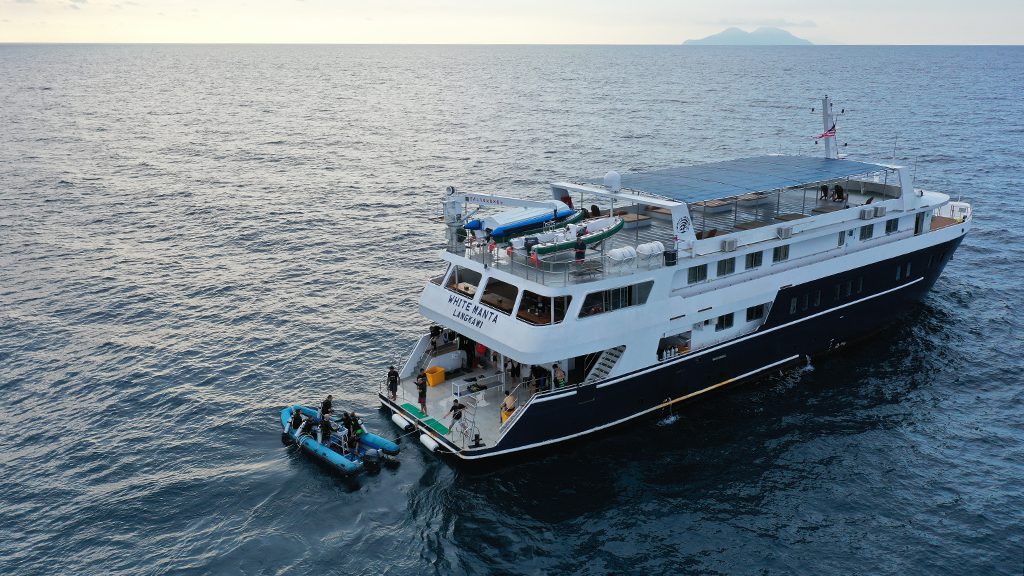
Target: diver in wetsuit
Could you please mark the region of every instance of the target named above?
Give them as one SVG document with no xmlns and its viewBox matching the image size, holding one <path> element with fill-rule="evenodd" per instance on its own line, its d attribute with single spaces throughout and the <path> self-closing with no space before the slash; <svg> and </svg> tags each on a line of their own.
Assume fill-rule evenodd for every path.
<svg viewBox="0 0 1024 576">
<path fill-rule="evenodd" d="M 301 435 L 312 435 L 314 424 L 313 418 L 309 417 L 304 417 L 302 423 L 297 430 L 296 436 L 297 440 Z"/>
<path fill-rule="evenodd" d="M 332 403 L 333 399 L 333 395 L 328 395 L 324 401 L 322 401 L 320 408 L 320 413 L 321 417 L 329 416 L 333 411 Z"/>
<path fill-rule="evenodd" d="M 303 420 L 303 413 L 299 410 L 293 409 L 291 417 L 288 424 L 289 428 L 297 431 L 302 424 Z"/>
<path fill-rule="evenodd" d="M 324 416 L 319 423 L 319 434 L 317 439 L 319 443 L 329 447 L 330 446 L 331 436 L 335 428 L 329 416 Z"/>
</svg>

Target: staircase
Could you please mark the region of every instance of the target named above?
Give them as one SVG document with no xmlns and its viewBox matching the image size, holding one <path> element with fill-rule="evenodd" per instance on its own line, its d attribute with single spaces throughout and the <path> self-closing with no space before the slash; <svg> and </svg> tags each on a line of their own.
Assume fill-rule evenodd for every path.
<svg viewBox="0 0 1024 576">
<path fill-rule="evenodd" d="M 616 347 L 605 350 L 598 358 L 593 367 L 587 375 L 583 383 L 588 384 L 602 380 L 608 377 L 617 362 L 621 357 L 625 349 L 625 345 L 621 345 Z"/>
</svg>

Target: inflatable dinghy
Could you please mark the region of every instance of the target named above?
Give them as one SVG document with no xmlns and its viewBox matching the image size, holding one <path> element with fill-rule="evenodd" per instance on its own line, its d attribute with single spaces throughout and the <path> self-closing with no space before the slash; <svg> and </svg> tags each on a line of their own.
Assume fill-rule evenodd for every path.
<svg viewBox="0 0 1024 576">
<path fill-rule="evenodd" d="M 400 448 L 396 443 L 369 432 L 357 417 L 355 424 L 357 443 L 354 450 L 349 450 L 347 432 L 342 425 L 339 416 L 332 417 L 331 422 L 340 428 L 332 433 L 330 438 L 321 443 L 317 439 L 320 422 L 319 410 L 294 404 L 281 410 L 281 422 L 283 433 L 299 446 L 326 464 L 345 474 L 353 474 L 363 469 L 368 461 L 377 461 L 383 458 L 392 458 L 398 455 Z M 303 416 L 311 421 L 310 432 L 301 433 L 289 425 L 292 415 L 295 411 L 299 411 Z"/>
<path fill-rule="evenodd" d="M 526 207 L 509 209 L 483 218 L 471 220 L 464 225 L 465 229 L 471 231 L 478 238 L 486 236 L 488 232 L 493 240 L 500 241 L 541 227 L 552 220 L 561 221 L 569 219 L 577 220 L 583 217 L 582 211 L 574 210 L 561 201 L 551 200 L 551 209 Z"/>
<path fill-rule="evenodd" d="M 574 249 L 577 235 L 582 233 L 584 242 L 588 247 L 604 240 L 619 232 L 623 228 L 624 222 L 620 217 L 615 216 L 586 220 L 578 224 L 570 224 L 564 228 L 540 234 L 512 239 L 511 244 L 513 248 L 519 251 L 526 251 L 529 242 L 531 251 L 541 255 Z"/>
</svg>

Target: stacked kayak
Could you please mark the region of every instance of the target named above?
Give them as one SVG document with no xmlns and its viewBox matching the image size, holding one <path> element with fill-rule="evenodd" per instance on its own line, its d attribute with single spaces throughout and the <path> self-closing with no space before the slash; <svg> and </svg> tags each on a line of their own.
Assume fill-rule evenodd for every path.
<svg viewBox="0 0 1024 576">
<path fill-rule="evenodd" d="M 396 456 L 401 450 L 396 443 L 371 433 L 357 420 L 355 424 L 355 432 L 357 443 L 351 449 L 347 436 L 348 432 L 343 428 L 334 432 L 322 443 L 317 440 L 317 431 L 320 425 L 320 415 L 318 410 L 299 405 L 282 408 L 281 415 L 281 422 L 284 434 L 292 440 L 300 447 L 324 463 L 346 474 L 356 473 L 363 469 L 368 461 L 376 462 L 382 459 Z M 302 433 L 289 425 L 292 416 L 297 410 L 303 417 L 310 419 L 312 425 L 307 433 Z M 335 424 L 339 423 L 332 419 Z"/>
</svg>

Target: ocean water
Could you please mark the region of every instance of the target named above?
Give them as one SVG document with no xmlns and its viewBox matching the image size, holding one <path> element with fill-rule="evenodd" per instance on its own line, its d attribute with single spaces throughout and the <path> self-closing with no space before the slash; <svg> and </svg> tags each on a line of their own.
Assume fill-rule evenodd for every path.
<svg viewBox="0 0 1024 576">
<path fill-rule="evenodd" d="M 0 46 L 0 51 L 0 399 L 0 574 L 19 574 L 1021 574 L 1024 569 L 1024 416 L 1022 323 L 1024 158 L 1024 47 L 812 47 L 808 48 L 436 46 Z M 284 404 L 333 396 L 388 436 L 397 432 L 377 409 L 376 390 L 387 364 L 399 362 L 426 325 L 416 314 L 419 287 L 437 271 L 442 232 L 433 221 L 442 188 L 544 196 L 551 180 L 773 152 L 820 154 L 810 138 L 820 132 L 820 97 L 827 92 L 842 109 L 840 139 L 850 157 L 915 165 L 917 184 L 973 202 L 977 224 L 926 300 L 882 334 L 836 355 L 678 409 L 674 413 L 531 459 L 481 471 L 455 468 L 406 441 L 399 467 L 344 481 L 280 442 L 277 412 Z"/>
</svg>

